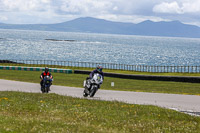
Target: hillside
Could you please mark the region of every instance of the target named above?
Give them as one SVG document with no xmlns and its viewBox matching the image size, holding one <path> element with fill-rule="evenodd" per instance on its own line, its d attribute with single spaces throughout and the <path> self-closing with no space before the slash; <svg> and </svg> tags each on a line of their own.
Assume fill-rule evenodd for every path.
<svg viewBox="0 0 200 133">
<path fill-rule="evenodd" d="M 199 38 L 200 36 L 200 27 L 197 26 L 184 24 L 178 21 L 164 22 L 165 21 L 158 22 L 146 21 L 136 24 L 131 23 L 115 22 L 99 19 L 88 17 L 84 17 L 86 18 L 79 18 L 69 21 L 61 23 L 53 24 L 8 24 L 0 23 L 0 29 L 12 29 L 31 30 L 35 30 L 52 31 L 73 32 L 95 33 L 117 34 L 134 35 L 155 36 L 159 36 L 178 37 L 184 37 Z"/>
</svg>

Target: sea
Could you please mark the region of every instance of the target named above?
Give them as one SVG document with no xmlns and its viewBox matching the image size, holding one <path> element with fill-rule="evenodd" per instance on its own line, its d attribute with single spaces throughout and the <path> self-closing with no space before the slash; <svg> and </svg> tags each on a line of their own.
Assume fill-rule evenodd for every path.
<svg viewBox="0 0 200 133">
<path fill-rule="evenodd" d="M 106 63 L 126 64 L 133 65 L 145 65 L 168 66 L 200 66 L 200 38 L 163 37 L 147 36 L 125 35 L 103 34 L 89 33 L 67 32 L 45 31 L 21 30 L 16 30 L 0 29 L 0 60 L 45 60 L 68 61 L 83 62 Z"/>
</svg>

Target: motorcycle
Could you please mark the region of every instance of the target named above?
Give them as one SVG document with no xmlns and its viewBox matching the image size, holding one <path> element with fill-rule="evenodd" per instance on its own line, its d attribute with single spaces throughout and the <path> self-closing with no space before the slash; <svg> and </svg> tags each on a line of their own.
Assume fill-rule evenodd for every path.
<svg viewBox="0 0 200 133">
<path fill-rule="evenodd" d="M 103 82 L 103 78 L 102 75 L 98 74 L 100 73 L 95 73 L 93 77 L 91 78 L 93 79 L 89 79 L 85 80 L 83 85 L 84 87 L 83 96 L 86 97 L 89 95 L 91 97 L 93 97 L 97 91 L 100 87 L 100 86 Z"/>
<path fill-rule="evenodd" d="M 41 89 L 42 93 L 48 93 L 50 90 L 50 88 L 52 80 L 49 76 L 45 76 L 43 80 L 43 82 L 42 91 Z"/>
</svg>

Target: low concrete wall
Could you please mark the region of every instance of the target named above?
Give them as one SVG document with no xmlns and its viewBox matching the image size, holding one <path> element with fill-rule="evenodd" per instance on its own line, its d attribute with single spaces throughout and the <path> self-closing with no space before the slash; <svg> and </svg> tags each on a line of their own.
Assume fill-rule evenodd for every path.
<svg viewBox="0 0 200 133">
<path fill-rule="evenodd" d="M 29 67 L 15 66 L 0 66 L 0 70 L 15 70 L 30 71 L 44 71 L 45 68 L 43 67 Z M 49 68 L 49 70 L 50 72 L 61 73 L 71 74 L 72 72 L 72 70 L 70 69 L 61 69 L 53 68 Z"/>
<path fill-rule="evenodd" d="M 200 77 L 193 77 L 177 76 L 159 76 L 143 75 L 131 75 L 123 74 L 109 73 L 105 73 L 104 72 L 105 76 L 110 77 L 121 78 L 126 79 L 130 79 L 145 80 L 163 81 L 167 81 L 182 82 L 196 83 L 200 83 Z M 92 71 L 75 70 L 74 69 L 74 73 L 77 74 L 88 74 Z"/>
</svg>

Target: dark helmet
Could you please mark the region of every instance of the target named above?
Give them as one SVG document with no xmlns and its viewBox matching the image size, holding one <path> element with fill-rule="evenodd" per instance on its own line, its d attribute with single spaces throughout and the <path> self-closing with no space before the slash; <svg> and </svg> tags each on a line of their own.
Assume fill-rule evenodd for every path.
<svg viewBox="0 0 200 133">
<path fill-rule="evenodd" d="M 49 72 L 49 68 L 47 67 L 45 67 L 45 72 Z"/>
<path fill-rule="evenodd" d="M 97 66 L 97 68 L 96 68 L 98 72 L 102 72 L 103 67 L 101 66 Z"/>
</svg>

